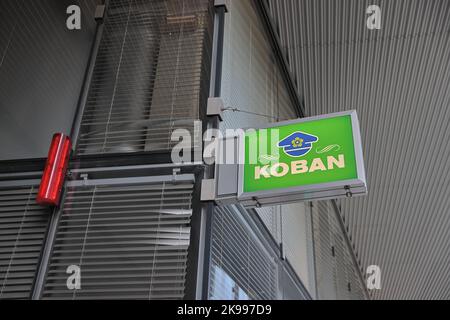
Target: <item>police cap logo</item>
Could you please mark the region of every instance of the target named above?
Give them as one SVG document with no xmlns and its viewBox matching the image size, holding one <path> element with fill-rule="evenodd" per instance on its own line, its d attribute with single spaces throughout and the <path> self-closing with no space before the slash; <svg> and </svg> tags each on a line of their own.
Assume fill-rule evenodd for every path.
<svg viewBox="0 0 450 320">
<path fill-rule="evenodd" d="M 298 131 L 291 134 L 287 137 L 282 140 L 278 143 L 278 147 L 283 148 L 284 152 L 288 155 L 292 157 L 300 157 L 306 155 L 312 148 L 313 143 L 317 142 L 319 139 L 318 137 L 310 134 Z"/>
</svg>

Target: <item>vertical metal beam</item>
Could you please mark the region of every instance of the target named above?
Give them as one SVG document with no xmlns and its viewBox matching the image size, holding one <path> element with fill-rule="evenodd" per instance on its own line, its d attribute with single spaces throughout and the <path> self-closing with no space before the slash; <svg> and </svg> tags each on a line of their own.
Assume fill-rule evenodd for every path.
<svg viewBox="0 0 450 320">
<path fill-rule="evenodd" d="M 184 300 L 196 300 L 201 299 L 199 285 L 199 280 L 201 280 L 204 272 L 203 268 L 204 250 L 205 247 L 204 242 L 205 240 L 203 235 L 204 231 L 204 222 L 205 218 L 202 203 L 200 202 L 201 192 L 201 179 L 204 174 L 203 168 L 199 168 L 196 172 L 195 176 L 196 176 L 193 193 L 192 206 L 192 211 L 189 248 L 188 249 L 188 254 L 186 274 Z"/>
<path fill-rule="evenodd" d="M 212 203 L 204 204 L 202 212 L 203 216 L 203 224 L 204 228 L 202 232 L 204 240 L 203 245 L 203 253 L 202 270 L 203 272 L 201 280 L 198 287 L 199 290 L 198 299 L 205 300 L 209 299 L 209 276 L 211 257 L 211 253 L 212 225 L 214 217 L 214 211 L 215 205 Z"/>
<path fill-rule="evenodd" d="M 210 259 L 211 233 L 211 229 L 214 212 L 214 203 L 201 203 L 200 221 L 198 223 L 199 240 L 200 245 L 198 248 L 198 256 L 196 260 L 198 264 L 196 277 L 196 288 L 195 299 L 200 300 L 204 300 L 208 299 Z M 210 82 L 210 97 L 220 97 L 222 84 L 221 82 L 222 76 L 224 31 L 226 7 L 222 5 L 215 6 L 214 19 L 213 41 Z M 220 121 L 218 116 L 206 118 L 206 129 L 218 129 Z M 210 179 L 214 178 L 214 164 L 206 167 L 202 179 Z M 201 185 L 201 178 L 198 183 Z M 193 277 L 192 273 L 190 276 Z"/>
<path fill-rule="evenodd" d="M 53 246 L 55 236 L 59 219 L 62 212 L 62 206 L 64 202 L 66 195 L 66 187 L 64 186 L 63 190 L 63 194 L 61 198 L 61 206 L 53 209 L 52 215 L 45 240 L 44 248 L 43 248 L 40 261 L 38 270 L 32 295 L 32 300 L 37 300 L 41 299 L 42 293 L 44 289 L 45 281 L 45 277 L 47 270 Z"/>
<path fill-rule="evenodd" d="M 214 97 L 221 97 L 221 91 L 222 83 L 221 85 L 222 75 L 223 57 L 224 37 L 225 15 L 226 10 L 225 6 L 220 6 L 216 8 L 216 15 L 215 15 L 217 22 L 217 33 L 214 34 L 216 38 L 214 42 L 216 46 L 215 64 L 214 85 Z"/>
<path fill-rule="evenodd" d="M 97 20 L 95 36 L 91 49 L 86 71 L 84 77 L 77 108 L 72 126 L 70 135 L 72 142 L 73 146 L 73 150 L 77 150 L 77 141 L 79 136 L 81 123 L 87 100 L 89 92 L 93 74 L 96 62 L 96 58 L 99 50 L 100 44 L 102 38 L 104 27 L 104 19 L 106 19 L 107 11 L 109 3 L 109 0 L 105 0 L 104 3 L 105 7 L 104 16 L 102 20 Z"/>
</svg>

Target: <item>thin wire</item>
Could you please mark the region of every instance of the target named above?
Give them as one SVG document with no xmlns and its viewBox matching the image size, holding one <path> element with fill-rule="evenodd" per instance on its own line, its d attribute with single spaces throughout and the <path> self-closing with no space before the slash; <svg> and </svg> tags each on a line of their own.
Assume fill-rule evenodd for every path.
<svg viewBox="0 0 450 320">
<path fill-rule="evenodd" d="M 178 91 L 178 87 L 177 83 L 179 79 L 179 75 L 180 71 L 179 69 L 180 63 L 180 58 L 182 46 L 182 41 L 184 34 L 184 24 L 181 24 L 180 29 L 180 31 L 178 37 L 178 43 L 176 59 L 175 75 L 173 83 L 171 104 L 171 108 L 170 119 L 173 119 L 174 112 L 175 100 L 177 96 Z M 170 148 L 171 138 L 170 132 L 173 131 L 173 123 L 171 129 L 172 129 L 169 133 L 168 138 L 168 142 L 167 147 Z M 185 4 L 183 1 L 182 13 L 183 17 L 185 14 Z"/>
<path fill-rule="evenodd" d="M 15 23 L 9 37 L 7 45 L 2 56 L 2 58 L 0 62 L 0 68 L 2 67 L 4 60 L 9 50 L 10 45 L 16 28 L 17 23 Z"/>
<path fill-rule="evenodd" d="M 80 271 L 82 266 L 86 243 L 87 241 L 88 231 L 90 224 L 91 216 L 93 208 L 95 198 L 96 194 L 97 186 L 95 186 L 93 190 L 89 211 L 87 223 L 83 240 L 82 251 L 81 249 L 79 265 Z M 72 299 L 73 301 L 75 299 L 77 290 L 73 290 L 73 294 Z"/>
<path fill-rule="evenodd" d="M 152 289 L 154 274 L 156 258 L 156 253 L 158 248 L 160 231 L 160 227 L 162 212 L 164 201 L 164 195 L 166 186 L 166 182 L 163 182 L 161 194 L 160 205 L 158 216 L 158 222 L 156 235 L 155 240 L 155 245 L 154 249 L 152 266 L 151 271 L 149 288 L 148 295 L 148 300 L 151 300 Z"/>
<path fill-rule="evenodd" d="M 123 58 L 124 49 L 127 37 L 129 24 L 131 15 L 131 10 L 134 0 L 130 2 L 128 13 L 126 25 L 123 39 L 121 49 L 119 61 L 116 74 L 115 76 L 115 80 L 113 92 L 112 96 L 111 101 L 106 127 L 104 140 L 102 149 L 104 153 L 105 152 L 106 144 L 109 131 L 109 127 L 111 119 L 113 106 L 114 106 L 116 91 L 117 93 L 117 84 Z"/>
<path fill-rule="evenodd" d="M 227 111 L 238 112 L 253 115 L 264 117 L 271 119 L 277 120 L 277 117 L 274 117 L 269 115 L 252 112 L 239 109 L 240 108 L 230 107 L 225 107 L 227 108 L 223 108 L 222 111 Z"/>
<path fill-rule="evenodd" d="M 2 53 L 2 58 L 0 62 L 0 68 L 1 68 L 3 64 L 10 47 L 11 42 L 13 37 L 19 20 L 17 19 L 16 19 L 11 32 L 9 36 L 8 42 L 3 54 Z M 24 5 L 24 1 L 22 1 L 20 6 L 19 11 L 21 11 L 22 10 Z"/>
</svg>

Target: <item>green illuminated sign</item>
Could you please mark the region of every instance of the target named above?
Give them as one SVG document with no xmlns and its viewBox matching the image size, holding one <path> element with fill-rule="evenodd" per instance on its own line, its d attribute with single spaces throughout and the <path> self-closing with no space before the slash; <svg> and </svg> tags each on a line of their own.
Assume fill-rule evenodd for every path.
<svg viewBox="0 0 450 320">
<path fill-rule="evenodd" d="M 338 197 L 349 193 L 362 194 L 366 193 L 366 186 L 360 139 L 359 126 L 355 111 L 302 119 L 294 121 L 276 124 L 272 127 L 246 132 L 242 138 L 243 142 L 241 151 L 244 157 L 240 171 L 239 198 L 256 198 L 272 197 L 278 194 L 284 196 L 295 194 L 301 199 L 317 199 Z"/>
</svg>

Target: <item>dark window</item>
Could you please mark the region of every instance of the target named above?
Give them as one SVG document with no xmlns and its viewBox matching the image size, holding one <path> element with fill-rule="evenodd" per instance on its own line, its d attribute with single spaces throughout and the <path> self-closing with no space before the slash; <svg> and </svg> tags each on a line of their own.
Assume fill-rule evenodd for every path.
<svg viewBox="0 0 450 320">
<path fill-rule="evenodd" d="M 74 4 L 74 1 L 65 0 L 29 1 L 1 0 L 0 5 L 0 160 L 46 157 L 53 132 L 63 132 L 69 135 L 78 102 L 89 55 L 95 32 L 95 23 L 93 15 L 97 0 L 78 1 L 81 9 L 81 30 L 67 30 L 66 23 L 68 6 Z"/>
<path fill-rule="evenodd" d="M 138 0 L 134 1 L 112 0 L 109 6 L 92 80 L 81 124 L 76 154 L 89 154 L 135 152 L 162 150 L 170 150 L 175 143 L 171 141 L 171 133 L 178 128 L 188 129 L 193 135 L 194 129 L 194 120 L 200 119 L 200 106 L 205 106 L 209 91 L 209 77 L 212 29 L 211 0 L 178 0 L 158 1 Z"/>
</svg>

